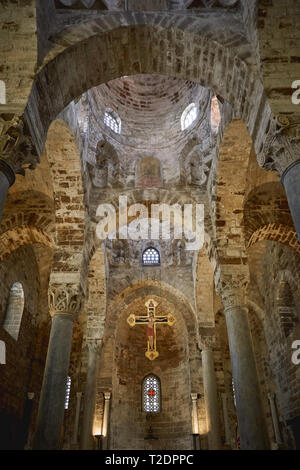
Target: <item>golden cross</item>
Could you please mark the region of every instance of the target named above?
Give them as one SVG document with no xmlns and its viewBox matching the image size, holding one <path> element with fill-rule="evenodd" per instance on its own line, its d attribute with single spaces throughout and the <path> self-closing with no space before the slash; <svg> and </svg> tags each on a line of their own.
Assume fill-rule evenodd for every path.
<svg viewBox="0 0 300 470">
<path fill-rule="evenodd" d="M 134 314 L 130 314 L 127 319 L 128 324 L 132 327 L 139 324 L 143 325 L 147 325 L 147 350 L 144 355 L 150 360 L 156 359 L 159 355 L 159 353 L 156 349 L 156 325 L 163 324 L 168 324 L 169 326 L 173 326 L 176 320 L 172 314 L 164 315 L 156 315 L 155 311 L 158 304 L 153 299 L 149 299 L 145 304 L 147 308 L 147 315 L 138 316 Z"/>
</svg>

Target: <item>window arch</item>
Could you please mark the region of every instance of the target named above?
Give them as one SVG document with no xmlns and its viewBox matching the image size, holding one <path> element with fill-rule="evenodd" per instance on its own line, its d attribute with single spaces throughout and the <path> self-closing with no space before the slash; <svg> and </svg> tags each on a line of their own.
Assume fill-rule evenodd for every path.
<svg viewBox="0 0 300 470">
<path fill-rule="evenodd" d="M 10 292 L 6 313 L 3 328 L 16 340 L 18 339 L 24 307 L 24 293 L 23 288 L 21 283 L 15 282 L 12 286 Z"/>
<path fill-rule="evenodd" d="M 150 247 L 143 251 L 142 259 L 143 265 L 160 265 L 160 255 L 159 251 L 156 248 Z"/>
<path fill-rule="evenodd" d="M 104 123 L 114 132 L 118 134 L 122 133 L 121 132 L 121 120 L 117 113 L 111 109 L 107 108 L 105 111 L 104 116 Z"/>
<path fill-rule="evenodd" d="M 144 378 L 142 385 L 142 411 L 149 413 L 159 413 L 161 410 L 161 385 L 160 380 L 156 375 L 150 374 Z"/>
<path fill-rule="evenodd" d="M 196 119 L 198 115 L 198 110 L 195 104 L 196 103 L 192 103 L 186 107 L 182 114 L 181 119 L 181 130 L 183 131 L 185 130 L 192 125 L 192 124 Z"/>
</svg>

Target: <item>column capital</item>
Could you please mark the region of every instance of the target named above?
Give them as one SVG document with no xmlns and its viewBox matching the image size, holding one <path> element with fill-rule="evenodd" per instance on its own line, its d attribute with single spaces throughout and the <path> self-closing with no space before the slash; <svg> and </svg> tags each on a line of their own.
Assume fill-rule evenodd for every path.
<svg viewBox="0 0 300 470">
<path fill-rule="evenodd" d="M 87 339 L 87 347 L 89 352 L 93 352 L 98 353 L 100 350 L 103 344 L 103 339 L 101 338 L 97 338 L 99 339 Z"/>
<path fill-rule="evenodd" d="M 198 394 L 196 393 L 191 393 L 191 397 L 192 401 L 197 401 L 198 397 Z"/>
<path fill-rule="evenodd" d="M 246 296 L 249 279 L 249 271 L 247 265 L 236 270 L 226 269 L 226 267 L 222 267 L 218 274 L 216 275 L 215 280 L 217 293 L 221 296 L 225 311 L 226 310 L 233 307 L 240 307 L 246 305 Z"/>
<path fill-rule="evenodd" d="M 291 123 L 286 116 L 279 116 L 277 119 L 273 118 L 268 129 L 260 151 L 257 156 L 258 164 L 263 168 L 267 170 L 276 170 L 281 178 L 287 169 L 298 162 L 300 163 L 300 121 L 294 122 Z"/>
<path fill-rule="evenodd" d="M 16 173 L 25 176 L 25 170 L 28 169 L 34 170 L 39 162 L 39 156 L 32 141 L 30 133 L 23 117 L 21 117 L 15 115 L 10 120 L 6 120 L 0 115 L 0 159 L 1 163 L 0 168 L 6 175 L 10 183 L 10 185 L 14 183 Z"/>
<path fill-rule="evenodd" d="M 111 392 L 104 392 L 104 397 L 105 401 L 109 401 L 111 397 Z"/>
<path fill-rule="evenodd" d="M 213 351 L 213 349 L 215 342 L 215 337 L 213 336 L 201 336 L 199 339 L 199 347 L 201 350 L 202 351 Z"/>
<path fill-rule="evenodd" d="M 82 309 L 83 303 L 83 292 L 79 286 L 72 286 L 62 284 L 58 285 L 50 285 L 48 292 L 48 300 L 51 317 L 58 314 L 67 314 L 72 315 L 75 320 Z"/>
</svg>

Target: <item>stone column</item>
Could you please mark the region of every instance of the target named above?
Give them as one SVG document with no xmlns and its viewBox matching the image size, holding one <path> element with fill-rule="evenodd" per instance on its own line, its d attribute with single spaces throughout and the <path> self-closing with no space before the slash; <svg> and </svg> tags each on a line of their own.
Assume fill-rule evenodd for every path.
<svg viewBox="0 0 300 470">
<path fill-rule="evenodd" d="M 227 445 L 231 445 L 229 420 L 228 415 L 227 399 L 227 395 L 226 393 L 222 393 L 222 404 L 224 421 L 225 439 L 225 444 Z"/>
<path fill-rule="evenodd" d="M 277 444 L 282 444 L 281 436 L 280 431 L 278 418 L 276 406 L 275 401 L 275 394 L 273 393 L 269 393 L 268 396 L 269 401 L 270 405 L 272 419 L 275 438 L 276 445 Z"/>
<path fill-rule="evenodd" d="M 285 189 L 291 213 L 299 241 L 300 241 L 300 159 L 299 159 L 286 168 L 281 178 L 281 182 Z"/>
<path fill-rule="evenodd" d="M 198 397 L 197 393 L 191 393 L 192 405 L 192 432 L 195 436 L 195 434 L 199 434 L 198 418 L 197 403 L 197 397 Z"/>
<path fill-rule="evenodd" d="M 87 344 L 88 350 L 88 360 L 87 373 L 86 384 L 84 394 L 84 403 L 83 420 L 81 436 L 81 449 L 86 450 L 93 449 L 93 427 L 95 406 L 96 396 L 96 382 L 97 360 L 98 353 L 102 342 L 101 340 L 88 340 Z"/>
<path fill-rule="evenodd" d="M 258 161 L 259 165 L 268 170 L 277 170 L 282 184 L 285 189 L 290 210 L 298 237 L 300 242 L 300 122 L 290 122 L 286 116 L 281 116 L 276 119 L 274 118 L 269 127 L 269 131 L 264 140 L 264 145 L 258 157 Z"/>
<path fill-rule="evenodd" d="M 76 445 L 78 441 L 78 428 L 79 424 L 80 410 L 81 402 L 82 392 L 77 392 L 76 395 L 76 409 L 74 425 L 72 441 L 73 446 L 74 445 Z"/>
<path fill-rule="evenodd" d="M 14 116 L 11 120 L 7 121 L 0 115 L 0 222 L 9 187 L 15 183 L 16 174 L 25 175 L 25 168 L 34 169 L 39 160 L 37 153 L 32 143 L 28 129 L 24 121 L 20 117 Z"/>
<path fill-rule="evenodd" d="M 247 281 L 243 275 L 234 275 L 222 279 L 219 291 L 222 297 L 225 313 L 231 358 L 232 372 L 235 390 L 237 415 L 239 425 L 241 445 L 241 450 L 260 450 L 267 449 L 265 426 L 261 401 L 259 384 L 248 318 L 248 311 L 245 305 L 245 297 Z"/>
<path fill-rule="evenodd" d="M 37 423 L 37 429 L 34 444 L 34 449 L 50 450 L 59 449 L 61 445 L 61 437 L 64 414 L 64 409 L 68 371 L 72 341 L 73 323 L 81 307 L 81 297 L 79 291 L 65 286 L 52 286 L 49 291 L 50 312 L 52 316 L 52 322 L 45 369 L 39 404 Z"/>
<path fill-rule="evenodd" d="M 102 428 L 103 444 L 103 449 L 106 450 L 108 449 L 108 439 L 109 419 L 109 414 L 110 404 L 111 392 L 105 392 L 104 395 L 104 412 Z"/>
<path fill-rule="evenodd" d="M 203 379 L 204 393 L 208 431 L 208 440 L 209 450 L 221 450 L 221 436 L 220 429 L 219 408 L 217 392 L 217 385 L 214 364 L 213 351 L 210 347 L 203 343 L 202 343 L 201 347 Z"/>
</svg>

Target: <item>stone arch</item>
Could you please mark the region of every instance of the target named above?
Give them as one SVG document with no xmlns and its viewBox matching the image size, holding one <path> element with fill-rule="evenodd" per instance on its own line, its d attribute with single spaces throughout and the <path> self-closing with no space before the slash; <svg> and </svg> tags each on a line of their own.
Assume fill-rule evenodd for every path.
<svg viewBox="0 0 300 470">
<path fill-rule="evenodd" d="M 258 185 L 249 192 L 245 198 L 243 206 L 244 214 L 244 222 L 246 243 L 250 243 L 249 242 L 254 233 L 263 227 L 274 225 L 279 225 L 290 227 L 290 231 L 294 231 L 294 227 L 284 189 L 278 180 Z"/>
<path fill-rule="evenodd" d="M 102 140 L 98 142 L 96 150 L 96 165 L 88 164 L 93 183 L 95 187 L 100 188 L 113 187 L 119 184 L 119 158 L 117 153 L 114 147 L 110 143 L 105 140 Z"/>
<path fill-rule="evenodd" d="M 128 449 L 136 445 L 133 441 L 138 440 L 140 447 L 146 449 L 168 447 L 168 440 L 177 441 L 178 448 L 190 448 L 190 429 L 189 420 L 182 426 L 180 438 L 174 431 L 174 422 L 183 421 L 183 415 L 191 418 L 190 402 L 186 398 L 191 393 L 189 354 L 190 332 L 187 327 L 180 305 L 176 304 L 157 292 L 139 292 L 131 298 L 126 297 L 126 304 L 124 308 L 120 305 L 117 309 L 117 322 L 115 332 L 114 363 L 112 378 L 112 414 L 111 418 L 112 436 L 112 448 L 123 448 Z M 176 323 L 171 327 L 164 324 L 157 332 L 157 348 L 160 354 L 153 362 L 144 356 L 144 349 L 146 337 L 140 327 L 130 328 L 126 321 L 130 313 L 139 314 L 145 303 L 150 297 L 159 302 L 158 313 L 168 312 L 176 316 Z M 148 430 L 146 414 L 142 409 L 141 385 L 143 377 L 151 373 L 160 377 L 162 389 L 162 410 L 153 419 L 153 427 L 160 438 L 149 445 L 144 439 Z M 113 404 L 120 400 L 122 395 L 122 404 L 128 402 L 130 413 L 120 419 Z M 173 395 L 171 404 L 169 400 L 170 393 L 176 382 L 181 384 L 177 392 Z M 136 439 L 128 443 L 128 432 L 129 428 Z M 163 422 L 167 423 L 167 433 L 160 428 Z M 174 416 L 175 410 L 180 408 L 180 412 Z M 117 426 L 119 433 L 114 432 Z"/>
<path fill-rule="evenodd" d="M 109 322 L 106 326 L 106 336 L 110 336 L 114 331 L 117 320 L 117 311 L 120 307 L 124 308 L 135 298 L 150 295 L 156 295 L 159 297 L 163 297 L 170 302 L 177 306 L 178 310 L 182 313 L 184 319 L 191 337 L 198 338 L 197 323 L 196 315 L 194 310 L 183 294 L 173 287 L 160 280 L 153 280 L 149 279 L 146 281 L 142 281 L 129 286 L 119 292 L 116 292 L 114 296 L 110 300 L 107 311 L 107 318 L 109 318 Z M 193 349 L 196 343 L 191 343 Z"/>
<path fill-rule="evenodd" d="M 290 247 L 300 256 L 300 246 L 297 234 L 293 228 L 279 223 L 273 223 L 264 225 L 258 229 L 252 234 L 247 246 L 248 249 L 255 244 L 261 241 L 266 240 L 275 241 Z"/>
<path fill-rule="evenodd" d="M 50 166 L 53 186 L 55 215 L 55 246 L 50 283 L 73 283 L 79 285 L 81 281 L 81 268 L 83 261 L 84 230 L 85 224 L 84 220 L 85 216 L 83 196 L 82 171 L 79 151 L 74 137 L 68 125 L 61 119 L 56 119 L 51 125 L 48 131 L 46 144 L 44 150 Z"/>
<path fill-rule="evenodd" d="M 0 262 L 7 256 L 15 250 L 24 245 L 38 244 L 54 249 L 54 243 L 50 236 L 42 229 L 34 226 L 22 226 L 18 226 L 11 230 L 8 230 L 0 235 Z"/>
<path fill-rule="evenodd" d="M 232 53 L 230 49 L 200 34 L 189 33 L 175 29 L 167 29 L 146 25 L 120 27 L 102 34 L 94 34 L 69 47 L 42 68 L 35 81 L 25 113 L 26 119 L 35 137 L 35 145 L 41 150 L 50 123 L 70 102 L 92 87 L 121 76 L 142 73 L 154 73 L 182 78 L 199 83 L 203 86 L 211 89 L 231 104 L 237 116 L 241 117 L 246 124 L 257 150 L 260 149 L 271 115 L 270 107 L 266 100 L 262 84 L 246 63 Z M 126 60 L 119 61 L 119 44 L 126 48 Z M 178 33 L 183 39 L 180 56 L 178 56 Z M 40 122 L 39 135 L 33 132 L 35 122 Z M 48 86 L 47 76 L 52 76 L 51 86 Z M 182 57 L 190 57 L 185 62 Z M 46 103 L 50 103 L 45 113 Z M 149 53 L 144 54 L 145 47 Z M 67 67 L 68 77 L 65 73 Z M 92 69 L 89 64 L 94 64 Z M 62 93 L 57 93 L 58 88 Z"/>
</svg>

